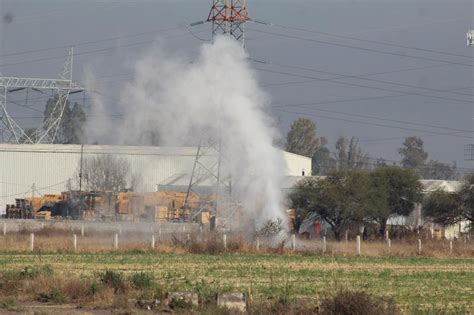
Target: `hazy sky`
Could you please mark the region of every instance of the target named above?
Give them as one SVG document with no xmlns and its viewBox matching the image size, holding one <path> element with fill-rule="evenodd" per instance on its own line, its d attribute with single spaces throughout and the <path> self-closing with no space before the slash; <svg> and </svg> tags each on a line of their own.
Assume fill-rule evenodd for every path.
<svg viewBox="0 0 474 315">
<path fill-rule="evenodd" d="M 338 136 L 359 136 L 363 148 L 373 157 L 400 160 L 397 150 L 406 136 L 422 135 L 431 158 L 474 168 L 471 162 L 464 162 L 463 148 L 466 143 L 474 143 L 473 120 L 473 49 L 466 46 L 465 32 L 473 26 L 473 2 L 454 0 L 365 0 L 306 0 L 248 0 L 248 7 L 252 18 L 277 24 L 271 27 L 253 24 L 247 24 L 247 50 L 251 57 L 268 63 L 254 63 L 262 85 L 272 98 L 273 114 L 280 118 L 282 133 L 286 133 L 291 122 L 299 116 L 308 115 L 317 123 L 319 134 L 327 137 L 331 151 Z M 209 41 L 211 29 L 209 24 L 194 27 L 191 34 L 183 25 L 206 19 L 211 5 L 211 0 L 155 0 L 151 1 L 119 0 L 100 1 L 0 0 L 0 11 L 3 21 L 0 25 L 0 71 L 6 76 L 57 77 L 70 44 L 75 44 L 74 79 L 82 83 L 88 75 L 93 75 L 100 82 L 100 92 L 105 95 L 109 113 L 114 113 L 114 104 L 121 87 L 130 77 L 134 60 L 148 49 L 154 40 L 169 53 L 182 55 L 192 61 L 204 39 Z M 41 122 L 40 116 L 46 99 L 40 94 L 30 94 L 27 99 L 36 111 L 10 103 L 11 113 L 24 125 Z M 26 95 L 21 92 L 10 97 L 18 104 L 25 105 Z M 20 52 L 58 47 L 50 50 L 19 54 Z M 82 93 L 71 96 L 82 103 Z M 163 32 L 159 30 L 181 27 Z M 88 96 L 85 104 L 91 105 Z"/>
</svg>

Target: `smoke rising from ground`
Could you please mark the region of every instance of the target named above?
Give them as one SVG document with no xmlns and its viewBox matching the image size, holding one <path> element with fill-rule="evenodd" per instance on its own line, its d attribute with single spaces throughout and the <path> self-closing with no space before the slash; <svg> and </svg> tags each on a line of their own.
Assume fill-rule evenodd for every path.
<svg viewBox="0 0 474 315">
<path fill-rule="evenodd" d="M 162 146 L 196 146 L 201 138 L 205 139 L 210 138 L 216 142 L 220 139 L 223 156 L 221 171 L 222 178 L 232 179 L 232 192 L 247 211 L 259 212 L 257 222 L 277 218 L 286 219 L 282 210 L 280 184 L 285 168 L 282 153 L 272 145 L 276 134 L 273 122 L 265 112 L 269 102 L 267 95 L 259 88 L 255 75 L 248 62 L 245 50 L 235 41 L 226 37 L 219 37 L 211 44 L 203 44 L 196 60 L 190 63 L 179 58 L 166 56 L 156 48 L 137 62 L 133 81 L 125 85 L 121 98 L 121 112 L 126 116 L 125 121 L 121 128 L 113 128 L 113 135 L 119 139 L 119 144 L 158 144 Z"/>
</svg>

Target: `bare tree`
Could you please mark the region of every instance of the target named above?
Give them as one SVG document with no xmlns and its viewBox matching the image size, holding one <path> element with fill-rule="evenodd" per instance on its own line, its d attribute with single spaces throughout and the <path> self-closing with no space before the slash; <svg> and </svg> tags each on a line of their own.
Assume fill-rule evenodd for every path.
<svg viewBox="0 0 474 315">
<path fill-rule="evenodd" d="M 82 166 L 82 186 L 84 190 L 93 191 L 123 191 L 127 189 L 133 190 L 137 184 L 137 177 L 131 174 L 131 170 L 129 162 L 123 158 L 119 158 L 108 154 L 106 155 L 102 155 L 84 158 Z M 76 178 L 79 179 L 80 165 L 77 171 Z"/>
<path fill-rule="evenodd" d="M 337 141 L 335 146 L 337 151 L 336 155 L 337 163 L 337 169 L 341 171 L 359 169 L 367 169 L 369 166 L 369 158 L 368 154 L 363 153 L 359 145 L 359 140 L 352 136 L 350 140 L 341 136 Z"/>
</svg>

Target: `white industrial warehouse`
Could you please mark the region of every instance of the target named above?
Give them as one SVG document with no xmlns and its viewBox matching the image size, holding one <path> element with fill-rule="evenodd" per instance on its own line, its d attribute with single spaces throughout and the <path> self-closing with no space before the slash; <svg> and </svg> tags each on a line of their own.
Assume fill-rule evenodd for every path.
<svg viewBox="0 0 474 315">
<path fill-rule="evenodd" d="M 0 144 L 0 212 L 3 212 L 6 204 L 14 203 L 16 198 L 21 198 L 35 195 L 59 193 L 66 190 L 71 182 L 77 180 L 78 169 L 82 155 L 84 159 L 88 157 L 107 154 L 121 157 L 129 162 L 131 171 L 140 176 L 140 191 L 156 191 L 162 186 L 176 185 L 182 189 L 183 183 L 188 183 L 196 155 L 197 147 L 159 147 L 99 145 L 82 145 L 38 144 L 34 145 L 18 144 Z M 289 178 L 300 177 L 303 171 L 308 176 L 311 171 L 311 159 L 306 157 L 282 151 L 286 166 L 283 174 Z M 209 155 L 209 159 L 216 158 Z"/>
</svg>

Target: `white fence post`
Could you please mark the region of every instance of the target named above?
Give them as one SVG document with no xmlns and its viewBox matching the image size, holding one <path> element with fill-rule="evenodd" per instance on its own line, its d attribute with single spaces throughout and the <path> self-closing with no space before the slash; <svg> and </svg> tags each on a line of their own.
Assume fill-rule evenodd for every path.
<svg viewBox="0 0 474 315">
<path fill-rule="evenodd" d="M 257 236 L 256 243 L 256 250 L 259 251 L 260 243 L 259 239 Z"/>
<path fill-rule="evenodd" d="M 73 244 L 74 252 L 78 251 L 77 250 L 77 236 L 75 233 L 73 236 Z"/>
<path fill-rule="evenodd" d="M 449 253 L 452 254 L 453 250 L 453 243 L 451 240 L 449 243 Z"/>
<path fill-rule="evenodd" d="M 82 224 L 81 227 L 81 236 L 84 237 L 85 233 L 84 224 Z"/>
<path fill-rule="evenodd" d="M 291 237 L 292 243 L 292 250 L 295 251 L 296 249 L 296 235 L 294 234 L 293 233 Z"/>
<path fill-rule="evenodd" d="M 325 253 L 327 249 L 326 237 L 324 235 L 323 239 L 322 250 L 323 253 Z"/>
<path fill-rule="evenodd" d="M 153 233 L 151 240 L 151 248 L 154 249 L 155 247 L 155 237 Z"/>
<path fill-rule="evenodd" d="M 34 249 L 34 242 L 35 238 L 34 233 L 31 233 L 30 236 L 30 250 L 33 251 Z"/>
<path fill-rule="evenodd" d="M 357 235 L 356 240 L 356 249 L 357 255 L 359 255 L 360 257 L 361 253 L 361 240 L 360 235 Z"/>
<path fill-rule="evenodd" d="M 421 239 L 418 239 L 418 254 L 421 255 L 422 248 L 422 244 Z"/>
<path fill-rule="evenodd" d="M 223 236 L 223 240 L 224 250 L 228 249 L 227 248 L 227 236 L 225 233 Z"/>
<path fill-rule="evenodd" d="M 388 246 L 388 251 L 390 254 L 391 250 L 391 239 L 389 238 L 387 242 Z"/>
<path fill-rule="evenodd" d="M 118 235 L 116 232 L 114 239 L 114 249 L 118 249 Z"/>
</svg>

